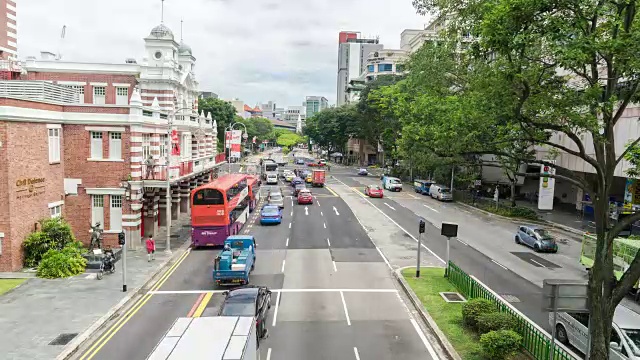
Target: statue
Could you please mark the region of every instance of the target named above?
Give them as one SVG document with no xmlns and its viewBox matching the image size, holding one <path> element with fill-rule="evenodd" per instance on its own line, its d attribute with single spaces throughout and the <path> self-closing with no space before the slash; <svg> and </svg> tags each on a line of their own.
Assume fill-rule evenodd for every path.
<svg viewBox="0 0 640 360">
<path fill-rule="evenodd" d="M 146 170 L 145 179 L 147 179 L 151 178 L 155 180 L 154 161 L 152 155 L 149 155 L 144 164 L 145 164 Z"/>
<path fill-rule="evenodd" d="M 101 228 L 101 224 L 102 223 L 98 222 L 93 227 L 90 223 L 91 231 L 91 239 L 88 251 L 91 252 L 97 246 L 101 251 L 102 249 L 102 237 L 103 229 Z"/>
</svg>

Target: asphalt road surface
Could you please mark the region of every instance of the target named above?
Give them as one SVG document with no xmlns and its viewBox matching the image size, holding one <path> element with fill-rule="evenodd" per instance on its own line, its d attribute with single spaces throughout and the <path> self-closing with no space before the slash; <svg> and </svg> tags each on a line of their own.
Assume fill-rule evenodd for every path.
<svg viewBox="0 0 640 360">
<path fill-rule="evenodd" d="M 267 285 L 273 290 L 272 305 L 268 321 L 269 337 L 261 342 L 260 349 L 262 359 L 338 359 L 438 359 L 438 349 L 424 332 L 405 303 L 392 276 L 390 263 L 379 247 L 374 244 L 345 201 L 329 188 L 313 188 L 314 205 L 297 205 L 290 196 L 286 200 L 282 225 L 260 226 L 257 211 L 252 214 L 242 233 L 254 234 L 258 245 L 256 267 L 250 278 L 252 284 Z M 222 301 L 222 290 L 216 288 L 211 277 L 216 250 L 193 250 L 188 252 L 156 287 L 152 287 L 144 297 L 144 301 L 120 318 L 113 319 L 112 323 L 77 355 L 76 359 L 146 359 L 177 317 L 216 315 Z M 437 263 L 433 256 L 425 255 L 425 263 Z M 281 184 L 285 196 L 290 195 L 290 186 Z"/>
</svg>

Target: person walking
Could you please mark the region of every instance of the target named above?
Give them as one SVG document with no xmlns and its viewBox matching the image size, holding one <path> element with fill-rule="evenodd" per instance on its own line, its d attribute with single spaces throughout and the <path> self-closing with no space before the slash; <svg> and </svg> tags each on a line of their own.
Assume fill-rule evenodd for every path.
<svg viewBox="0 0 640 360">
<path fill-rule="evenodd" d="M 146 241 L 146 247 L 148 255 L 148 262 L 155 260 L 155 248 L 156 250 L 155 241 L 150 234 Z"/>
</svg>

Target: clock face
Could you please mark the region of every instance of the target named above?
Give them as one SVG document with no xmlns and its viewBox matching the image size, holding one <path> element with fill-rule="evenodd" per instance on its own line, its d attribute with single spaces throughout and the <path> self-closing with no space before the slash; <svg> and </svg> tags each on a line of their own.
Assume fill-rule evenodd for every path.
<svg viewBox="0 0 640 360">
<path fill-rule="evenodd" d="M 155 51 L 154 57 L 159 60 L 162 56 L 162 52 L 161 51 L 157 51 L 156 53 Z"/>
</svg>

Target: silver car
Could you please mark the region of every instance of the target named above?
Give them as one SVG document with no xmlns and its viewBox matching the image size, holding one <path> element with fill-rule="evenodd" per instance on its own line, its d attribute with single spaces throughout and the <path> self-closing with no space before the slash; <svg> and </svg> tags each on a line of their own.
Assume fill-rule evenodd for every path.
<svg viewBox="0 0 640 360">
<path fill-rule="evenodd" d="M 546 251 L 556 253 L 558 250 L 558 246 L 555 240 L 547 230 L 539 226 L 531 225 L 523 225 L 518 227 L 515 237 L 515 242 L 518 244 L 523 244 L 532 248 L 537 252 Z"/>
<path fill-rule="evenodd" d="M 280 208 L 284 208 L 284 197 L 281 192 L 271 192 L 268 197 L 267 199 L 267 203 L 271 205 L 276 205 Z"/>
</svg>

